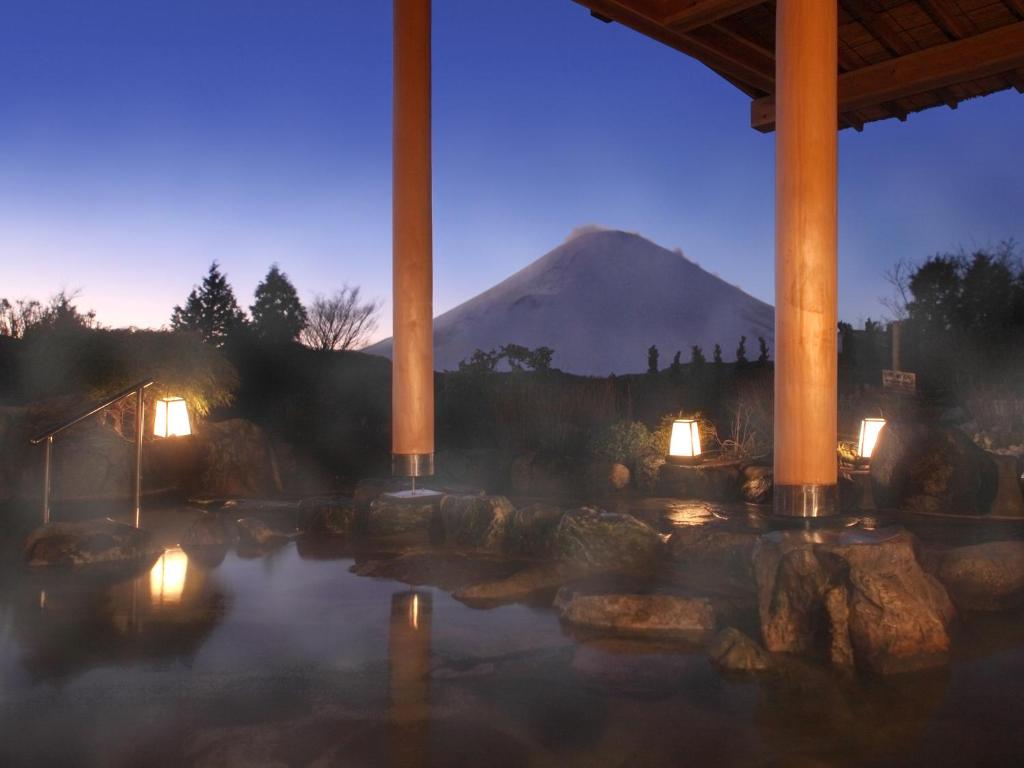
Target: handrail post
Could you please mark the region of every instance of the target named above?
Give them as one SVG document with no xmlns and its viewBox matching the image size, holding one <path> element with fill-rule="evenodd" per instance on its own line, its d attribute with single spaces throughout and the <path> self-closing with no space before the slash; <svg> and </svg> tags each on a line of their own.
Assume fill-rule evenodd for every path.
<svg viewBox="0 0 1024 768">
<path fill-rule="evenodd" d="M 134 528 L 140 528 L 141 506 L 142 453 L 142 446 L 144 430 L 144 386 L 140 386 L 136 392 L 135 435 L 135 457 L 134 480 Z"/>
<path fill-rule="evenodd" d="M 42 504 L 43 510 L 43 525 L 49 524 L 50 520 L 51 471 L 53 436 L 49 435 L 45 444 L 45 456 L 43 486 L 43 500 Z"/>
</svg>

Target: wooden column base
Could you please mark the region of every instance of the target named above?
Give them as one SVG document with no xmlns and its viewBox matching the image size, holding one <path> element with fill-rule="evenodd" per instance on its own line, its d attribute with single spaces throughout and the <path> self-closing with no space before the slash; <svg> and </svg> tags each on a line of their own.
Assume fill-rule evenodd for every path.
<svg viewBox="0 0 1024 768">
<path fill-rule="evenodd" d="M 804 518 L 814 518 L 830 516 L 838 514 L 839 510 L 837 485 L 803 484 L 805 485 L 776 485 L 774 490 L 773 513 L 780 516 Z"/>
</svg>

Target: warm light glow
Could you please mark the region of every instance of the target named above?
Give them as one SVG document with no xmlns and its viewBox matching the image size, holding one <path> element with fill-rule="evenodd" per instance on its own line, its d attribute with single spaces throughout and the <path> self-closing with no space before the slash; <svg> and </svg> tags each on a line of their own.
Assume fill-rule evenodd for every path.
<svg viewBox="0 0 1024 768">
<path fill-rule="evenodd" d="M 413 594 L 409 609 L 409 624 L 411 628 L 415 630 L 418 629 L 419 621 L 419 602 L 418 595 Z"/>
<path fill-rule="evenodd" d="M 156 403 L 154 426 L 154 435 L 158 437 L 186 436 L 191 434 L 191 430 L 186 401 L 179 397 L 159 398 Z"/>
<path fill-rule="evenodd" d="M 876 445 L 880 432 L 886 423 L 884 418 L 867 418 L 862 421 L 860 429 L 858 444 L 858 457 L 864 459 L 870 458 Z"/>
<path fill-rule="evenodd" d="M 177 604 L 181 602 L 186 580 L 188 565 L 188 558 L 185 552 L 179 548 L 167 549 L 155 563 L 150 573 L 150 594 L 152 604 L 156 606 Z"/>
<path fill-rule="evenodd" d="M 694 458 L 701 455 L 701 448 L 699 430 L 699 426 L 696 420 L 690 419 L 674 420 L 671 434 L 669 454 L 671 457 Z"/>
</svg>

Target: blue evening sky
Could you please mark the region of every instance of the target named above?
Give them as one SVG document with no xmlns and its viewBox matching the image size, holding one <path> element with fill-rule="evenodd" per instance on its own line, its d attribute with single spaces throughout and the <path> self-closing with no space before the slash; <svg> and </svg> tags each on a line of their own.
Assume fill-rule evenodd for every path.
<svg viewBox="0 0 1024 768">
<path fill-rule="evenodd" d="M 0 297 L 45 296 L 62 287 L 83 289 L 81 305 L 94 308 L 105 325 L 160 326 L 214 259 L 221 261 L 244 307 L 271 262 L 279 262 L 305 299 L 350 283 L 387 302 L 380 332 L 390 330 L 390 149 L 391 3 L 386 0 L 0 0 Z M 434 0 L 435 308 L 440 313 L 492 285 L 559 244 L 574 227 L 593 223 L 640 232 L 770 303 L 773 291 L 773 138 L 748 128 L 749 99 L 699 63 L 618 25 L 602 25 L 571 0 Z M 840 315 L 851 322 L 882 315 L 883 272 L 896 259 L 1024 237 L 1024 98 L 1012 90 L 980 100 L 841 134 Z"/>
</svg>

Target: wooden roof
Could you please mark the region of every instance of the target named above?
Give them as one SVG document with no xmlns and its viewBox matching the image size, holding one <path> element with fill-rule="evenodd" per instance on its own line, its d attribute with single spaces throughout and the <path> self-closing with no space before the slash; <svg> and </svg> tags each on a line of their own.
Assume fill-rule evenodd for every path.
<svg viewBox="0 0 1024 768">
<path fill-rule="evenodd" d="M 1024 0 L 839 0 L 839 125 L 862 130 L 864 123 L 891 118 L 903 120 L 911 113 L 942 105 L 955 109 L 960 101 L 1012 88 L 1024 94 Z M 603 21 L 615 21 L 699 60 L 752 97 L 751 126 L 763 132 L 774 128 L 774 92 L 775 0 L 575 0 Z"/>
</svg>

